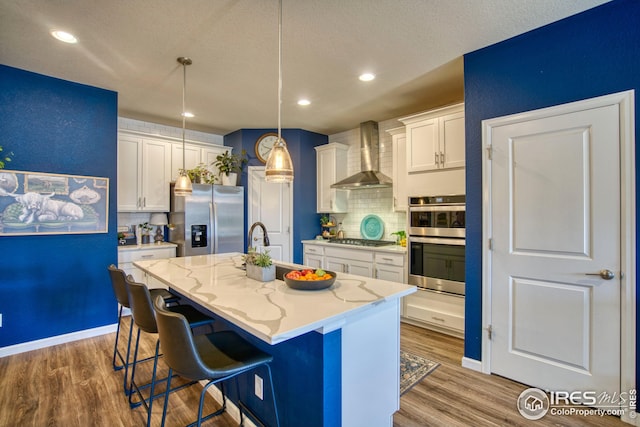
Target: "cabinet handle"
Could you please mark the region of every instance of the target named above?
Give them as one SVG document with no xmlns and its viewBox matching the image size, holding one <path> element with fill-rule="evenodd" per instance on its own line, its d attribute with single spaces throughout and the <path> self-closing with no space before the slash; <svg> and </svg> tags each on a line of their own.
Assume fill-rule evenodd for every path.
<svg viewBox="0 0 640 427">
<path fill-rule="evenodd" d="M 143 200 L 143 207 L 146 207 L 146 197 L 144 197 Z"/>
<path fill-rule="evenodd" d="M 141 258 L 152 258 L 155 256 L 153 255 L 141 255 Z"/>
<path fill-rule="evenodd" d="M 445 322 L 445 319 L 433 316 L 432 315 L 432 319 L 440 322 Z"/>
<path fill-rule="evenodd" d="M 436 152 L 434 154 L 434 161 L 436 165 L 436 168 L 439 164 L 439 154 L 440 153 Z"/>
<path fill-rule="evenodd" d="M 441 167 L 444 167 L 445 159 L 445 155 L 443 151 L 442 153 L 441 151 L 440 156 Z"/>
<path fill-rule="evenodd" d="M 390 258 L 388 258 L 382 257 L 381 259 L 385 261 L 389 261 L 390 262 L 394 260 Z"/>
</svg>

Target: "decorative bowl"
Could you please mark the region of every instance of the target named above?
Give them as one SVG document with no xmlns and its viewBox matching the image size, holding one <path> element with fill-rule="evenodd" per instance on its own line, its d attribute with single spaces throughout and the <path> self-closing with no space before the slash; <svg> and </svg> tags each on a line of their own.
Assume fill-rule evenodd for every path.
<svg viewBox="0 0 640 427">
<path fill-rule="evenodd" d="M 325 272 L 331 275 L 331 278 L 326 280 L 298 280 L 287 278 L 285 272 L 282 277 L 284 281 L 290 288 L 300 290 L 318 290 L 325 289 L 333 285 L 336 279 L 336 273 L 334 272 L 325 270 Z"/>
</svg>

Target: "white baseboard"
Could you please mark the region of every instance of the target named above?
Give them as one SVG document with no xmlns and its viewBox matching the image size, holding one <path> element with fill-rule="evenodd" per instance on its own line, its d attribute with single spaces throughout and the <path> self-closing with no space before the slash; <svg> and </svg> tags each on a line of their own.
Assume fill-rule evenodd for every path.
<svg viewBox="0 0 640 427">
<path fill-rule="evenodd" d="M 51 337 L 0 348 L 0 357 L 8 356 L 61 344 L 111 333 L 116 331 L 117 324 L 113 324 L 104 326 Z"/>
<path fill-rule="evenodd" d="M 475 371 L 482 372 L 482 362 L 478 360 L 472 359 L 463 356 L 462 361 L 462 367 L 470 369 Z"/>
</svg>

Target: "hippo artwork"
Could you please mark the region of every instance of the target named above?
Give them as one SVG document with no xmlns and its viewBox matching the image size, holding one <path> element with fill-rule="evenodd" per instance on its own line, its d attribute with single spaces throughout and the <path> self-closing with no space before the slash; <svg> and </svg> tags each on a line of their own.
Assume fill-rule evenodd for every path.
<svg viewBox="0 0 640 427">
<path fill-rule="evenodd" d="M 108 202 L 108 178 L 99 178 L 12 171 L 3 170 L 0 174 L 0 235 L 49 234 L 74 233 L 96 233 L 107 232 Z"/>
</svg>

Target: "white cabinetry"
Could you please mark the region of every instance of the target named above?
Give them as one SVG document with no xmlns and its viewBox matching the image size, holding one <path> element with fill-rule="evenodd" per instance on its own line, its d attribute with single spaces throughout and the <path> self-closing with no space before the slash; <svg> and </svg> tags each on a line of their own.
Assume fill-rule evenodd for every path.
<svg viewBox="0 0 640 427">
<path fill-rule="evenodd" d="M 330 143 L 325 145 L 315 147 L 317 159 L 317 213 L 343 213 L 347 211 L 347 198 L 348 194 L 346 190 L 331 189 L 331 185 L 339 181 L 347 176 L 347 154 L 349 147 L 346 145 L 338 143 Z"/>
<path fill-rule="evenodd" d="M 460 296 L 422 289 L 418 289 L 414 294 L 409 295 L 404 298 L 403 317 L 407 322 L 452 335 L 462 337 L 464 334 L 464 297 Z"/>
<path fill-rule="evenodd" d="M 465 163 L 465 138 L 464 115 L 464 103 L 405 117 L 399 120 L 405 124 L 406 134 L 406 164 L 408 173 L 464 167 Z"/>
<path fill-rule="evenodd" d="M 212 174 L 217 177 L 219 173 L 218 169 L 211 164 L 216 160 L 217 155 L 229 150 L 229 147 L 219 146 L 211 146 L 207 147 L 190 143 L 186 143 L 184 148 L 185 156 L 185 160 L 184 165 L 185 169 L 193 169 L 202 162 Z M 183 168 L 183 164 L 182 160 L 183 154 L 183 146 L 181 142 L 179 143 L 172 143 L 171 168 L 171 178 L 174 182 L 179 175 L 179 170 Z"/>
<path fill-rule="evenodd" d="M 171 155 L 170 144 L 149 138 L 119 134 L 118 145 L 118 211 L 169 211 L 169 190 Z"/>
<path fill-rule="evenodd" d="M 336 248 L 328 246 L 325 250 L 325 269 L 332 271 L 346 273 L 368 277 L 373 277 L 373 263 L 374 257 L 372 251 L 363 251 L 355 249 L 347 249 L 342 247 Z"/>
<path fill-rule="evenodd" d="M 118 249 L 118 267 L 123 270 L 128 275 L 132 275 L 137 282 L 144 283 L 150 288 L 167 288 L 164 284 L 133 266 L 133 262 L 145 260 L 171 258 L 176 256 L 176 246 L 169 244 L 155 245 L 157 244 L 150 244 L 148 245 L 139 245 L 134 248 L 124 247 Z"/>
<path fill-rule="evenodd" d="M 320 245 L 316 245 L 304 244 L 304 249 L 303 264 L 306 266 L 318 269 L 324 267 L 324 248 Z"/>
<path fill-rule="evenodd" d="M 405 127 L 398 127 L 386 131 L 392 136 L 393 158 L 393 173 L 392 177 L 393 183 L 393 205 L 394 211 L 406 211 L 408 204 L 407 181 L 407 176 L 406 137 Z"/>
<path fill-rule="evenodd" d="M 406 283 L 405 254 L 398 254 L 382 252 L 374 252 L 375 272 L 375 278 L 390 281 L 401 283 Z"/>
</svg>

